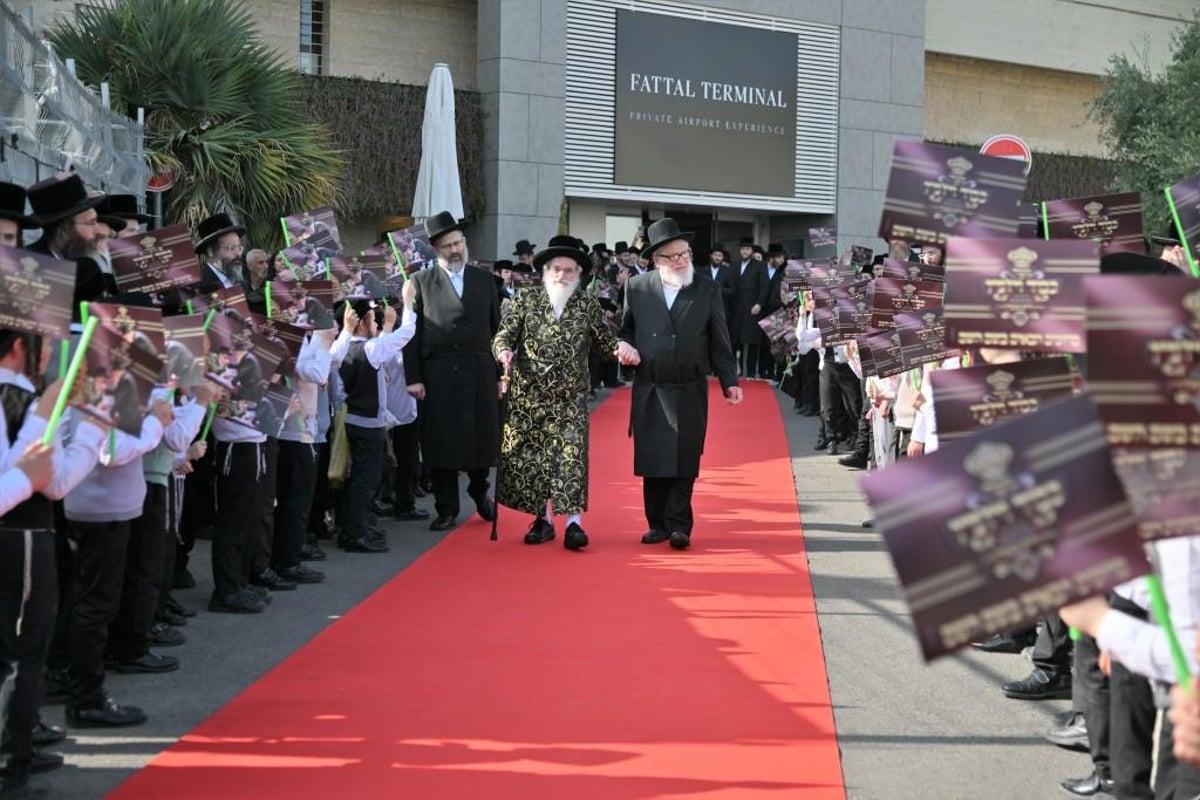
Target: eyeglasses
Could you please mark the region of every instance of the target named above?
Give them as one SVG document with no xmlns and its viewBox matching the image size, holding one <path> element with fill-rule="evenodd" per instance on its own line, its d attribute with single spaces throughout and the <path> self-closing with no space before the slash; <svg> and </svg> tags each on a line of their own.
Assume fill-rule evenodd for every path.
<svg viewBox="0 0 1200 800">
<path fill-rule="evenodd" d="M 570 265 L 564 266 L 556 265 L 554 266 L 547 266 L 545 271 L 561 274 L 575 274 L 581 271 L 578 266 Z"/>
<path fill-rule="evenodd" d="M 465 238 L 461 238 L 456 240 L 439 243 L 437 246 L 437 250 L 448 250 L 461 245 L 465 244 Z"/>
<path fill-rule="evenodd" d="M 691 258 L 692 254 L 691 248 L 677 253 L 667 254 L 655 254 L 655 258 L 666 260 L 676 264 L 683 263 Z"/>
<path fill-rule="evenodd" d="M 244 246 L 240 244 L 228 244 L 219 246 L 218 250 L 225 252 L 233 252 L 240 253 L 244 251 Z"/>
</svg>

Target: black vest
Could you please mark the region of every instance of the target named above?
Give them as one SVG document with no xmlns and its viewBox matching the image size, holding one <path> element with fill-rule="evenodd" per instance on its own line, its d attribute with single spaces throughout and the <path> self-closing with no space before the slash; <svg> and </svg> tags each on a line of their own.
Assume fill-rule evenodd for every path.
<svg viewBox="0 0 1200 800">
<path fill-rule="evenodd" d="M 365 341 L 357 341 L 350 344 L 345 358 L 339 369 L 339 373 L 347 399 L 348 412 L 357 416 L 369 418 L 378 417 L 380 410 L 380 401 L 378 387 L 378 372 L 370 363 L 365 352 Z"/>
<path fill-rule="evenodd" d="M 21 529 L 54 530 L 54 515 L 52 502 L 40 493 L 35 493 L 29 499 L 13 508 L 0 521 L 0 528 Z M 16 440 L 29 408 L 36 399 L 36 394 L 13 384 L 2 384 L 0 388 L 0 401 L 6 422 L 10 448 Z"/>
</svg>

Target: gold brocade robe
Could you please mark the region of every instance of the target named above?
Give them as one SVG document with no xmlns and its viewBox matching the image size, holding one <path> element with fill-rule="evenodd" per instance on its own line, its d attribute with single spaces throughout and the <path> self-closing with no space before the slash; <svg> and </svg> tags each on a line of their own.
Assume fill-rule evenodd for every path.
<svg viewBox="0 0 1200 800">
<path fill-rule="evenodd" d="M 619 343 L 605 325 L 603 311 L 594 297 L 579 289 L 568 299 L 561 318 L 557 319 L 544 287 L 529 287 L 513 297 L 492 344 L 494 354 L 511 349 L 514 357 L 501 443 L 497 503 L 532 514 L 540 513 L 549 497 L 557 514 L 581 513 L 587 506 L 589 418 L 587 404 L 590 382 L 587 359 L 591 346 L 609 358 Z"/>
</svg>

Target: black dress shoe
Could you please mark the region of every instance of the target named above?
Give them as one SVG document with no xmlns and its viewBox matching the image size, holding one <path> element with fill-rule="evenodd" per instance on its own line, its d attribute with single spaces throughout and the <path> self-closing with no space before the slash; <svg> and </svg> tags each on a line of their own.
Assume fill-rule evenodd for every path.
<svg viewBox="0 0 1200 800">
<path fill-rule="evenodd" d="M 393 513 L 394 509 L 392 505 L 377 500 L 373 500 L 370 505 L 371 512 L 378 516 L 389 516 Z"/>
<path fill-rule="evenodd" d="M 302 561 L 322 561 L 327 559 L 327 554 L 317 543 L 305 543 L 300 550 L 300 557 Z"/>
<path fill-rule="evenodd" d="M 478 515 L 485 521 L 490 522 L 495 519 L 495 508 L 492 499 L 485 495 L 481 497 L 473 497 Z"/>
<path fill-rule="evenodd" d="M 841 454 L 841 443 L 836 440 L 831 440 L 827 452 L 831 455 L 835 456 Z"/>
<path fill-rule="evenodd" d="M 241 614 L 262 613 L 267 605 L 258 598 L 243 592 L 234 592 L 222 598 L 212 596 L 208 607 L 210 612 L 219 613 L 236 613 Z"/>
<path fill-rule="evenodd" d="M 840 458 L 838 462 L 841 466 L 852 469 L 866 469 L 868 465 L 868 460 L 865 455 L 851 454 L 850 455 Z"/>
<path fill-rule="evenodd" d="M 690 534 L 680 531 L 675 531 L 670 534 L 669 539 L 669 543 L 672 548 L 679 550 L 687 549 L 690 545 Z"/>
<path fill-rule="evenodd" d="M 68 723 L 73 727 L 119 727 L 140 724 L 146 721 L 147 715 L 138 707 L 119 705 L 106 693 L 95 701 L 85 704 L 68 704 L 65 714 Z"/>
<path fill-rule="evenodd" d="M 358 553 L 385 553 L 390 551 L 389 546 L 370 537 L 364 536 L 362 538 L 348 542 L 344 548 L 345 552 Z"/>
<path fill-rule="evenodd" d="M 1026 678 L 1004 684 L 1001 689 L 1007 697 L 1015 699 L 1035 700 L 1066 699 L 1071 699 L 1071 677 L 1069 672 L 1061 675 L 1052 675 L 1040 668 L 1035 668 Z"/>
<path fill-rule="evenodd" d="M 187 625 L 187 618 L 180 615 L 169 609 L 163 608 L 157 611 L 155 615 L 156 624 L 160 623 L 174 627 L 182 627 Z"/>
<path fill-rule="evenodd" d="M 196 584 L 195 578 L 186 567 L 177 568 L 172 577 L 171 588 L 176 589 L 187 589 L 194 588 Z"/>
<path fill-rule="evenodd" d="M 588 545 L 588 536 L 578 523 L 571 522 L 566 528 L 564 538 L 564 548 L 571 550 L 579 550 Z"/>
<path fill-rule="evenodd" d="M 150 674 L 170 672 L 178 669 L 180 664 L 179 660 L 170 656 L 164 656 L 150 651 L 139 658 L 131 660 L 119 661 L 114 665 L 114 671 L 123 674 Z"/>
<path fill-rule="evenodd" d="M 668 540 L 670 535 L 667 531 L 652 529 L 642 535 L 641 540 L 642 544 L 657 544 Z"/>
<path fill-rule="evenodd" d="M 181 632 L 170 626 L 164 622 L 157 622 L 152 625 L 150 632 L 151 643 L 156 646 L 178 646 L 186 643 L 186 636 Z"/>
<path fill-rule="evenodd" d="M 1060 718 L 1056 725 L 1046 732 L 1045 737 L 1049 742 L 1064 748 L 1084 752 L 1089 752 L 1089 745 L 1087 733 L 1086 719 L 1083 713 L 1078 711 L 1073 711 Z"/>
<path fill-rule="evenodd" d="M 63 728 L 46 724 L 39 719 L 34 726 L 31 739 L 34 746 L 48 746 L 60 742 L 66 738 L 66 732 Z"/>
<path fill-rule="evenodd" d="M 816 451 L 824 451 L 828 449 L 829 445 L 828 440 L 821 439 L 823 440 L 818 440 L 813 449 Z"/>
<path fill-rule="evenodd" d="M 861 527 L 868 529 L 874 529 L 874 518 L 870 518 L 865 520 L 861 522 Z"/>
<path fill-rule="evenodd" d="M 979 642 L 972 642 L 969 646 L 978 651 L 988 653 L 1020 654 L 1026 645 L 1025 641 L 1006 633 L 993 636 L 986 640 Z"/>
<path fill-rule="evenodd" d="M 313 569 L 302 563 L 293 567 L 285 568 L 280 568 L 277 572 L 283 578 L 294 582 L 298 584 L 315 584 L 323 582 L 326 579 L 324 573 Z"/>
<path fill-rule="evenodd" d="M 285 579 L 278 575 L 272 568 L 268 567 L 261 573 L 250 580 L 251 585 L 261 587 L 273 591 L 294 590 L 298 587 L 296 583 Z"/>
<path fill-rule="evenodd" d="M 186 618 L 196 617 L 197 612 L 185 607 L 177 600 L 168 594 L 165 598 L 164 603 L 164 607 L 173 613 Z"/>
<path fill-rule="evenodd" d="M 69 698 L 69 677 L 65 669 L 53 669 L 47 668 L 44 673 L 43 694 L 43 702 L 50 704 L 62 704 Z M 35 726 L 35 738 L 39 729 Z"/>
<path fill-rule="evenodd" d="M 524 537 L 524 543 L 534 545 L 550 541 L 555 538 L 555 532 L 553 524 L 539 515 L 531 524 Z"/>
<path fill-rule="evenodd" d="M 44 751 L 35 749 L 30 764 L 30 770 L 34 773 L 45 773 L 56 769 L 62 766 L 64 762 L 64 757 L 60 753 Z"/>
<path fill-rule="evenodd" d="M 430 515 L 428 511 L 413 506 L 406 509 L 398 509 L 392 514 L 393 518 L 399 521 L 420 521 L 428 519 Z"/>
<path fill-rule="evenodd" d="M 429 529 L 432 531 L 443 531 L 451 529 L 456 525 L 456 517 L 452 516 L 440 515 L 430 523 Z"/>
<path fill-rule="evenodd" d="M 1094 770 L 1090 775 L 1084 778 L 1068 779 L 1062 781 L 1060 785 L 1068 794 L 1078 797 L 1094 797 L 1098 798 L 1107 795 L 1111 797 L 1114 789 L 1114 781 L 1110 778 L 1103 778 Z"/>
</svg>

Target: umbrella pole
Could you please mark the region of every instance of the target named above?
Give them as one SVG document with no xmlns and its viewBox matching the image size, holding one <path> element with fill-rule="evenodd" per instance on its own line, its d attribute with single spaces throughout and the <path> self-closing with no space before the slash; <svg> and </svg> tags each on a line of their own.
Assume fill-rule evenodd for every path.
<svg viewBox="0 0 1200 800">
<path fill-rule="evenodd" d="M 508 392 L 510 381 L 510 366 L 506 365 L 500 381 L 501 398 L 499 404 L 499 444 L 497 452 L 496 481 L 495 501 L 493 503 L 493 519 L 491 524 L 490 541 L 498 541 L 498 519 L 500 511 L 500 504 L 498 500 L 503 465 L 502 448 L 508 401 Z"/>
</svg>

